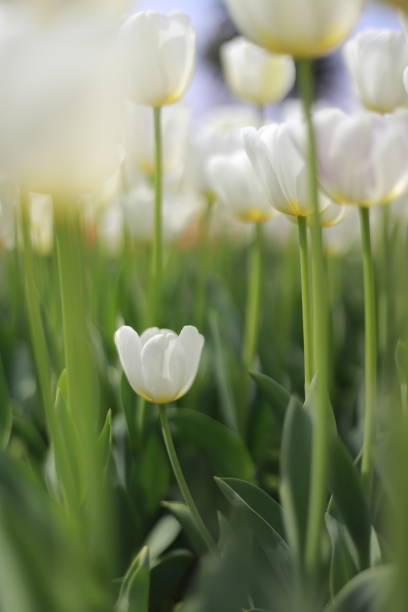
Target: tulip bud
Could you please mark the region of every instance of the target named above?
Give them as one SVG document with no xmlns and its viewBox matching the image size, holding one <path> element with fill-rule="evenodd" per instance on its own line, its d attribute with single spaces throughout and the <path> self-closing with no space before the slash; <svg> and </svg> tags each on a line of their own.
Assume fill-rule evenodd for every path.
<svg viewBox="0 0 408 612">
<path fill-rule="evenodd" d="M 268 125 L 258 130 L 251 128 L 245 128 L 242 133 L 245 149 L 260 179 L 268 190 L 270 204 L 284 214 L 296 217 L 301 216 L 306 217 L 312 214 L 313 210 L 310 201 L 308 171 L 306 159 L 306 155 L 302 153 L 302 148 L 299 143 L 304 136 L 303 124 L 291 123 L 281 125 L 275 124 Z M 321 194 L 320 201 L 321 210 L 325 208 L 331 203 Z"/>
<path fill-rule="evenodd" d="M 337 109 L 331 109 L 318 112 L 315 117 L 315 124 L 318 142 L 321 181 L 325 189 L 334 200 L 344 203 L 350 203 L 367 207 L 375 204 L 388 202 L 397 197 L 406 189 L 407 181 L 406 161 L 407 157 L 408 115 L 405 111 L 392 115 L 383 116 L 368 112 L 350 116 Z"/>
<path fill-rule="evenodd" d="M 158 107 L 174 103 L 183 96 L 192 79 L 195 62 L 196 48 L 196 34 L 188 16 L 180 12 L 172 12 L 168 14 L 163 14 L 153 11 L 138 12 L 129 18 L 122 27 L 122 45 L 128 72 L 129 86 L 129 97 L 137 104 Z"/>
<path fill-rule="evenodd" d="M 382 113 L 389 113 L 400 107 L 408 107 L 408 95 L 403 86 L 402 77 L 405 68 L 408 64 L 408 42 L 404 33 L 391 30 L 368 30 L 359 34 L 345 46 L 344 55 L 347 66 L 353 81 L 354 88 L 361 104 L 370 110 Z"/>
<path fill-rule="evenodd" d="M 237 98 L 260 105 L 273 104 L 283 99 L 294 85 L 296 72 L 294 63 L 291 57 L 271 53 L 240 36 L 222 45 L 221 57 L 225 80 L 232 92 Z"/>
<path fill-rule="evenodd" d="M 184 326 L 179 336 L 171 330 L 154 328 L 147 329 L 140 337 L 135 330 L 128 326 L 123 326 L 115 333 L 115 342 L 119 355 L 120 361 L 130 385 L 136 393 L 140 395 L 149 402 L 162 404 L 175 401 L 187 393 L 195 379 L 198 369 L 202 350 L 204 343 L 204 338 L 194 326 Z"/>
<path fill-rule="evenodd" d="M 232 213 L 242 221 L 251 222 L 260 222 L 268 220 L 274 216 L 275 212 L 270 203 L 267 191 L 255 171 L 245 151 L 241 149 L 229 155 L 217 155 L 210 159 L 208 166 L 208 174 L 212 188 L 219 198 L 221 203 L 228 207 Z"/>
<path fill-rule="evenodd" d="M 347 36 L 354 26 L 366 0 L 225 0 L 228 9 L 232 18 L 240 32 L 255 43 L 273 52 L 286 54 L 300 58 L 317 57 L 325 54 L 341 43 Z"/>
</svg>

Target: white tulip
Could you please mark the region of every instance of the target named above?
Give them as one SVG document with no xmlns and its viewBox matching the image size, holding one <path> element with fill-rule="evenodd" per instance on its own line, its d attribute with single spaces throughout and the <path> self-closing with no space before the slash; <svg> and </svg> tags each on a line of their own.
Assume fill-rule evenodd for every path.
<svg viewBox="0 0 408 612">
<path fill-rule="evenodd" d="M 48 254 L 51 251 L 53 243 L 53 231 L 54 227 L 53 218 L 53 204 L 52 197 L 47 194 L 30 194 L 29 210 L 30 235 L 32 244 L 35 250 L 44 255 Z"/>
<path fill-rule="evenodd" d="M 123 326 L 115 333 L 115 342 L 123 369 L 130 384 L 134 391 L 148 401 L 161 404 L 172 402 L 178 399 L 187 393 L 193 383 L 197 373 L 204 343 L 204 338 L 194 326 L 184 326 L 179 336 L 171 330 L 154 328 L 147 329 L 139 336 L 135 330 L 128 326 Z"/>
<path fill-rule="evenodd" d="M 153 122 L 151 118 L 151 112 L 148 107 L 134 104 L 129 102 L 127 106 L 128 116 L 126 155 L 126 168 L 129 175 L 136 169 L 147 177 L 153 177 L 155 168 L 155 148 Z M 191 109 L 186 105 L 180 103 L 163 109 L 161 126 L 162 130 L 162 161 L 164 174 L 173 173 L 179 174 L 184 168 L 186 152 L 191 116 Z"/>
<path fill-rule="evenodd" d="M 344 57 L 353 82 L 354 88 L 358 98 L 362 105 L 369 110 L 384 113 L 389 113 L 400 107 L 408 107 L 408 95 L 404 88 L 402 76 L 408 63 L 408 40 L 403 32 L 388 30 L 368 30 L 359 34 L 346 44 L 344 51 Z"/>
<path fill-rule="evenodd" d="M 311 215 L 313 211 L 309 195 L 309 183 L 307 162 L 300 143 L 304 137 L 304 129 L 301 123 L 286 123 L 281 125 L 275 124 L 270 124 L 258 130 L 251 128 L 245 128 L 242 132 L 243 142 L 248 155 L 260 178 L 268 191 L 270 204 L 280 212 L 294 217 Z M 321 195 L 320 200 L 320 206 L 322 210 L 329 205 L 328 199 Z"/>
<path fill-rule="evenodd" d="M 288 54 L 297 57 L 314 57 L 322 55 L 330 51 L 344 40 L 353 28 L 366 0 L 225 0 L 229 12 L 239 31 L 245 36 L 257 44 L 273 52 Z"/>
<path fill-rule="evenodd" d="M 196 46 L 196 34 L 188 16 L 180 12 L 173 12 L 166 14 L 153 11 L 138 12 L 127 19 L 122 28 L 122 35 L 123 51 L 127 62 L 129 85 L 129 97 L 137 104 L 158 107 L 174 103 L 183 96 L 192 79 L 195 64 Z"/>
<path fill-rule="evenodd" d="M 241 149 L 229 155 L 216 155 L 208 161 L 208 173 L 212 189 L 225 206 L 242 221 L 249 222 L 263 222 L 273 217 L 276 213 L 270 203 L 267 191 L 252 165 L 245 151 Z"/>
<path fill-rule="evenodd" d="M 294 85 L 296 72 L 293 59 L 288 56 L 271 53 L 242 37 L 237 37 L 223 45 L 221 49 L 221 55 L 224 77 L 233 94 L 239 98 L 259 105 L 263 105 L 275 103 L 283 99 Z"/>
<path fill-rule="evenodd" d="M 327 193 L 337 202 L 367 206 L 390 201 L 402 193 L 406 188 L 406 161 L 408 153 L 408 113 L 404 112 L 385 116 L 367 112 L 349 116 L 336 108 L 318 112 L 315 117 L 315 122 L 318 144 L 321 182 Z"/>
<path fill-rule="evenodd" d="M 10 30 L 2 23 L 8 35 L 0 36 L 0 70 L 2 81 L 0 93 L 0 164 L 3 170 L 28 191 L 54 194 L 61 200 L 75 199 L 80 194 L 95 191 L 102 181 L 110 177 L 118 166 L 118 152 L 122 137 L 122 73 L 120 69 L 115 20 L 110 26 L 105 20 L 63 11 L 46 21 L 30 21 L 25 14 L 14 13 Z"/>
</svg>

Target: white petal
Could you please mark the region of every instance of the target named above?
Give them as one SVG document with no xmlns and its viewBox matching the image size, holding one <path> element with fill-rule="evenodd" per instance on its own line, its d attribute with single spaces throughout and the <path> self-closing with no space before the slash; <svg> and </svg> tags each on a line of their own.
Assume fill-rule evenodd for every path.
<svg viewBox="0 0 408 612">
<path fill-rule="evenodd" d="M 179 380 L 170 378 L 170 371 L 168 365 L 170 356 L 178 337 L 173 332 L 168 333 L 159 333 L 151 337 L 144 345 L 141 354 L 141 358 L 143 377 L 147 394 L 152 402 L 165 403 L 173 401 L 177 396 L 179 388 Z"/>
<path fill-rule="evenodd" d="M 201 357 L 202 350 L 204 345 L 204 338 L 194 326 L 185 326 L 180 333 L 177 344 L 182 350 L 185 356 L 186 368 L 185 379 L 179 396 L 185 394 L 190 388 L 193 383 L 197 373 Z"/>
<path fill-rule="evenodd" d="M 134 391 L 138 393 L 143 392 L 144 385 L 143 382 L 143 376 L 141 366 L 141 342 L 139 336 L 135 330 L 129 326 L 123 326 L 115 332 L 114 340 L 118 351 L 121 364 L 130 384 Z"/>
</svg>

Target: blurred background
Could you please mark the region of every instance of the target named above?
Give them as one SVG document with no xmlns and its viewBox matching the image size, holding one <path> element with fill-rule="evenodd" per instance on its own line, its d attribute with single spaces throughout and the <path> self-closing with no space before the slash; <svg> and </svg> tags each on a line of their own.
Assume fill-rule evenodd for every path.
<svg viewBox="0 0 408 612">
<path fill-rule="evenodd" d="M 218 58 L 219 45 L 237 34 L 229 19 L 222 0 L 140 0 L 137 5 L 139 11 L 148 9 L 164 11 L 179 10 L 186 12 L 190 17 L 198 33 L 199 58 L 195 77 L 187 96 L 186 100 L 192 107 L 195 117 L 200 117 L 212 108 L 221 104 L 239 104 L 229 93 L 221 79 Z M 323 100 L 351 110 L 355 104 L 350 89 L 349 81 L 345 75 L 341 54 L 338 52 L 320 61 L 317 68 L 319 73 L 319 97 Z M 358 25 L 359 30 L 374 27 L 401 29 L 396 11 L 372 1 L 368 6 Z M 271 118 L 278 118 L 282 112 L 282 108 L 277 107 L 271 111 Z"/>
</svg>

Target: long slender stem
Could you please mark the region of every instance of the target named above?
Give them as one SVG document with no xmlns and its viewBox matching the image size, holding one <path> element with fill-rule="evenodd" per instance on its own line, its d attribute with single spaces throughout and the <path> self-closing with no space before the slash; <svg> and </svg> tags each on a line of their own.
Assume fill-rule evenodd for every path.
<svg viewBox="0 0 408 612">
<path fill-rule="evenodd" d="M 379 320 L 379 342 L 381 358 L 381 368 L 384 375 L 385 383 L 389 373 L 389 364 L 392 358 L 392 355 L 390 360 L 390 330 L 391 324 L 390 301 L 392 295 L 391 280 L 392 276 L 391 265 L 390 223 L 390 204 L 383 204 L 381 207 L 381 248 L 379 249 L 380 259 L 379 265 L 380 271 Z"/>
<path fill-rule="evenodd" d="M 365 331 L 365 402 L 363 456 L 362 461 L 362 473 L 368 489 L 370 491 L 373 469 L 373 447 L 375 432 L 375 409 L 377 386 L 377 341 L 375 284 L 370 227 L 370 216 L 368 208 L 360 207 L 360 216 L 363 263 L 364 287 Z"/>
<path fill-rule="evenodd" d="M 321 536 L 323 528 L 327 493 L 327 465 L 330 408 L 328 392 L 328 304 L 327 281 L 324 260 L 321 229 L 319 218 L 319 191 L 318 180 L 317 147 L 312 117 L 312 106 L 314 97 L 313 66 L 311 60 L 300 60 L 298 64 L 300 86 L 308 135 L 308 156 L 310 199 L 313 207 L 312 240 L 312 251 L 313 341 L 314 371 L 317 376 L 313 402 L 315 409 L 311 475 L 311 487 L 308 518 L 305 564 L 308 575 L 314 581 L 317 575 L 321 561 Z"/>
<path fill-rule="evenodd" d="M 170 429 L 165 405 L 159 405 L 159 412 L 163 438 L 173 472 L 185 502 L 189 509 L 193 520 L 198 530 L 207 546 L 210 551 L 214 551 L 216 547 L 214 540 L 206 527 L 195 503 L 185 478 L 179 461 L 177 455 Z"/>
<path fill-rule="evenodd" d="M 153 324 L 157 316 L 161 297 L 163 258 L 162 214 L 162 140 L 161 117 L 161 107 L 153 107 L 155 153 L 155 172 L 154 176 L 155 194 L 154 221 L 153 249 L 151 263 L 150 311 L 149 318 Z"/>
<path fill-rule="evenodd" d="M 208 199 L 202 221 L 202 244 L 200 256 L 200 260 L 197 279 L 197 288 L 196 311 L 195 319 L 197 328 L 201 329 L 203 325 L 206 305 L 206 285 L 210 261 L 209 233 L 212 209 L 213 205 L 210 199 Z"/>
<path fill-rule="evenodd" d="M 304 357 L 305 383 L 305 390 L 306 396 L 312 380 L 313 372 L 312 331 L 310 284 L 309 260 L 307 228 L 306 218 L 298 216 L 298 226 L 300 261 L 301 281 L 302 301 L 303 331 Z"/>
<path fill-rule="evenodd" d="M 248 269 L 248 288 L 245 335 L 243 350 L 243 357 L 244 365 L 248 371 L 251 367 L 256 353 L 259 330 L 260 309 L 262 282 L 262 224 L 257 222 L 255 238 L 252 244 Z"/>
</svg>

